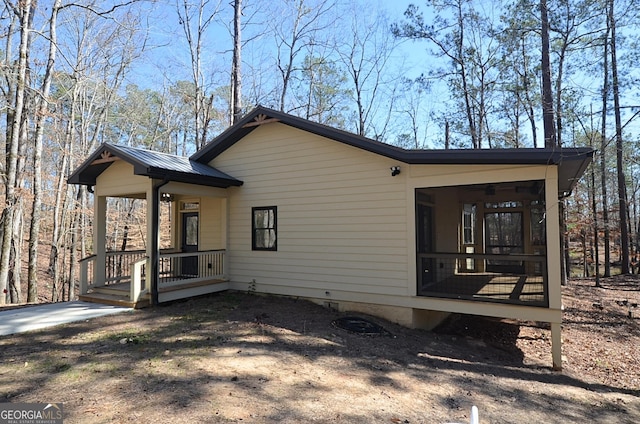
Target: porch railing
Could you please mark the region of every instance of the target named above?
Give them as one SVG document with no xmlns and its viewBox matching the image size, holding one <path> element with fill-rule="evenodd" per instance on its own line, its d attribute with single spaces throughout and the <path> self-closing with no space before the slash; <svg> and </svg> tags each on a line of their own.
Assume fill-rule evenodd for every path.
<svg viewBox="0 0 640 424">
<path fill-rule="evenodd" d="M 442 253 L 418 254 L 418 295 L 427 296 L 537 306 L 548 307 L 548 282 L 546 256 L 542 255 L 520 254 L 497 255 L 485 254 Z"/>
<path fill-rule="evenodd" d="M 142 296 L 148 292 L 149 288 L 146 282 L 146 265 L 148 257 L 144 255 L 144 257 L 133 263 L 131 266 L 130 300 L 135 302 L 139 301 Z"/>
<path fill-rule="evenodd" d="M 135 251 L 116 251 L 106 252 L 105 259 L 105 268 L 104 281 L 98 281 L 96 273 L 96 255 L 92 255 L 80 260 L 80 294 L 86 294 L 89 289 L 123 283 L 131 282 L 131 273 L 132 265 L 144 258 L 146 254 L 144 250 L 137 250 Z"/>
<path fill-rule="evenodd" d="M 160 255 L 159 271 L 159 290 L 178 286 L 186 284 L 196 283 L 209 280 L 221 280 L 225 278 L 224 271 L 225 250 L 210 250 L 208 251 L 203 251 L 183 253 L 169 253 Z"/>
<path fill-rule="evenodd" d="M 92 288 L 114 285 L 121 283 L 130 283 L 130 296 L 132 300 L 137 300 L 150 290 L 147 284 L 147 257 L 144 251 L 132 251 L 128 252 L 110 252 L 106 253 L 105 274 L 105 281 L 97 281 L 96 264 L 96 254 L 80 260 L 80 294 L 86 294 Z M 158 290 L 175 288 L 179 286 L 211 280 L 221 280 L 225 278 L 224 271 L 225 250 L 212 250 L 184 253 L 160 253 Z"/>
</svg>

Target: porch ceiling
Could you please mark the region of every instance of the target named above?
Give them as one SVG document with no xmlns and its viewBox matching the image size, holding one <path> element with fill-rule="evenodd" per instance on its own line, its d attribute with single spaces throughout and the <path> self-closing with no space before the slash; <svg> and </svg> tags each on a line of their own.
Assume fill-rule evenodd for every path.
<svg viewBox="0 0 640 424">
<path fill-rule="evenodd" d="M 242 185 L 242 181 L 236 179 L 208 165 L 194 161 L 184 157 L 124 146 L 118 146 L 104 143 L 79 167 L 74 171 L 68 179 L 68 183 L 92 186 L 96 184 L 96 178 L 117 160 L 124 160 L 133 166 L 135 175 L 146 176 L 150 178 L 193 184 L 224 188 Z"/>
</svg>

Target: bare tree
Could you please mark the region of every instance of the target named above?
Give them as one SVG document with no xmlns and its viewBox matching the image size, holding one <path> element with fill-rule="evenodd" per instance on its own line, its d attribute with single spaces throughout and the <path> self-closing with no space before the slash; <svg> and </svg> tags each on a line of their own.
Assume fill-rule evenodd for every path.
<svg viewBox="0 0 640 424">
<path fill-rule="evenodd" d="M 59 48 L 63 50 L 68 72 L 58 74 L 58 94 L 62 96 L 58 101 L 63 104 L 64 114 L 61 125 L 66 128 L 60 142 L 63 147 L 60 151 L 59 162 L 54 179 L 57 189 L 52 221 L 50 263 L 49 267 L 52 278 L 52 301 L 63 300 L 62 295 L 65 286 L 67 295 L 74 292 L 71 286 L 75 285 L 75 254 L 84 248 L 78 245 L 81 239 L 73 233 L 83 230 L 81 223 L 86 221 L 87 201 L 86 190 L 73 186 L 66 186 L 66 177 L 73 168 L 102 142 L 114 101 L 131 64 L 144 51 L 144 41 L 139 38 L 139 18 L 123 9 L 121 13 L 110 9 L 104 12 L 84 7 L 77 7 L 72 14 L 74 19 L 69 19 L 65 22 L 76 27 L 68 28 L 75 38 L 68 35 L 65 43 L 59 43 Z M 65 271 L 66 259 L 72 260 L 67 273 Z M 67 247 L 70 253 L 69 259 L 65 255 Z"/>
<path fill-rule="evenodd" d="M 233 26 L 234 30 L 233 39 L 233 54 L 231 80 L 231 89 L 232 93 L 231 98 L 231 107 L 232 123 L 239 121 L 242 115 L 242 90 L 241 67 L 241 51 L 242 47 L 241 30 L 242 0 L 234 0 L 233 4 L 234 10 L 234 15 Z"/>
<path fill-rule="evenodd" d="M 381 33 L 379 28 L 389 28 L 389 23 L 385 15 L 376 10 L 367 10 L 368 4 L 356 2 L 352 4 L 350 25 L 345 33 L 340 35 L 344 40 L 338 48 L 339 55 L 348 73 L 357 116 L 355 132 L 362 136 L 368 135 L 367 127 L 375 125 L 373 118 L 378 110 L 384 106 L 385 101 L 393 102 L 394 97 L 389 95 L 389 90 L 394 83 L 401 79 L 390 80 L 389 63 L 397 43 L 388 31 Z M 380 131 L 374 131 L 372 131 L 381 136 Z"/>
<path fill-rule="evenodd" d="M 436 17 L 431 21 L 427 22 L 422 14 L 416 6 L 410 5 L 405 12 L 405 23 L 392 25 L 392 32 L 399 37 L 415 40 L 421 39 L 429 41 L 435 50 L 435 54 L 448 60 L 450 67 L 436 70 L 430 77 L 436 79 L 447 79 L 461 116 L 460 122 L 466 123 L 459 126 L 469 138 L 473 148 L 482 148 L 486 140 L 488 147 L 491 147 L 491 132 L 489 126 L 490 100 L 497 75 L 496 45 L 486 36 L 494 32 L 493 25 L 487 14 L 483 15 L 474 10 L 472 4 L 464 0 L 457 0 L 438 2 L 432 0 L 428 3 L 435 7 Z"/>
<path fill-rule="evenodd" d="M 544 132 L 545 148 L 555 148 L 557 144 L 556 130 L 554 121 L 553 100 L 550 55 L 549 24 L 547 4 L 546 0 L 540 0 L 541 31 L 542 49 L 542 56 L 541 60 L 542 72 L 542 104 Z"/>
<path fill-rule="evenodd" d="M 568 111 L 573 109 L 566 106 L 563 98 L 565 81 L 564 76 L 571 52 L 582 49 L 602 30 L 597 26 L 592 29 L 590 24 L 602 14 L 598 4 L 592 0 L 583 0 L 575 2 L 568 1 L 558 2 L 553 25 L 549 24 L 549 30 L 557 35 L 555 42 L 557 58 L 555 65 L 557 72 L 555 84 L 555 112 L 557 145 L 562 147 L 563 126 L 565 118 L 565 109 Z"/>
<path fill-rule="evenodd" d="M 49 95 L 52 81 L 57 48 L 57 17 L 62 0 L 55 0 L 49 20 L 49 50 L 47 64 L 40 91 L 36 100 L 36 118 L 35 142 L 33 154 L 33 200 L 31 212 L 31 220 L 29 236 L 28 293 L 27 302 L 37 302 L 38 268 L 38 251 L 41 215 L 42 195 L 42 153 L 45 122 L 48 112 Z"/>
<path fill-rule="evenodd" d="M 539 40 L 539 24 L 537 15 L 534 10 L 536 6 L 525 0 L 520 0 L 508 6 L 505 14 L 506 26 L 497 36 L 502 50 L 502 57 L 500 61 L 500 83 L 504 90 L 502 113 L 511 119 L 510 137 L 511 144 L 521 148 L 525 133 L 530 133 L 532 147 L 538 148 L 537 121 L 536 111 L 539 107 L 539 101 L 541 93 L 539 86 L 539 76 L 536 71 L 537 60 L 532 53 Z M 520 118 L 523 114 L 529 124 L 529 131 L 520 129 Z M 517 105 L 512 105 L 515 98 Z"/>
<path fill-rule="evenodd" d="M 10 5 L 13 11 L 19 17 L 19 29 L 20 33 L 19 56 L 16 67 L 17 78 L 12 110 L 12 121 L 8 130 L 4 184 L 5 188 L 5 205 L 2 215 L 2 243 L 0 247 L 0 304 L 5 304 L 7 300 L 12 239 L 14 224 L 15 207 L 19 200 L 16 190 L 18 167 L 18 152 L 21 139 L 25 101 L 27 82 L 28 51 L 29 45 L 31 17 L 33 9 L 31 0 L 22 0 Z M 7 5 L 8 0 L 4 0 Z"/>
<path fill-rule="evenodd" d="M 608 17 L 610 32 L 611 61 L 612 83 L 612 91 L 614 102 L 614 110 L 616 134 L 616 165 L 618 189 L 621 254 L 621 274 L 628 274 L 630 270 L 630 266 L 629 259 L 630 255 L 629 236 L 627 220 L 627 201 L 626 184 L 623 165 L 623 143 L 618 72 L 617 64 L 616 31 L 616 19 L 614 12 L 615 0 L 609 0 L 609 6 Z"/>
<path fill-rule="evenodd" d="M 195 3 L 185 0 L 176 0 L 176 6 L 179 22 L 184 32 L 189 49 L 193 89 L 194 134 L 196 150 L 200 148 L 207 142 L 208 130 L 212 117 L 211 113 L 213 96 L 207 93 L 204 78 L 202 66 L 202 48 L 206 31 L 219 12 L 220 2 L 215 3 L 209 0 L 199 0 Z"/>
<path fill-rule="evenodd" d="M 320 33 L 331 25 L 331 22 L 325 19 L 334 6 L 333 1 L 325 0 L 318 1 L 311 5 L 309 0 L 296 0 L 291 3 L 292 9 L 287 9 L 279 12 L 281 17 L 273 19 L 271 29 L 275 37 L 277 50 L 276 65 L 281 78 L 280 84 L 279 109 L 283 111 L 290 111 L 296 108 L 287 107 L 288 91 L 295 73 L 302 70 L 301 61 L 305 56 L 304 51 L 307 46 L 322 43 Z"/>
<path fill-rule="evenodd" d="M 600 159 L 601 197 L 603 219 L 604 243 L 604 277 L 608 277 L 611 275 L 610 242 L 611 238 L 610 231 L 609 210 L 608 199 L 606 153 L 608 141 L 607 140 L 607 122 L 608 100 L 610 92 L 609 69 L 609 55 L 608 51 L 610 30 L 610 23 L 608 17 L 606 20 L 606 30 L 603 36 L 603 72 L 601 124 L 600 143 L 600 149 L 599 153 Z"/>
</svg>

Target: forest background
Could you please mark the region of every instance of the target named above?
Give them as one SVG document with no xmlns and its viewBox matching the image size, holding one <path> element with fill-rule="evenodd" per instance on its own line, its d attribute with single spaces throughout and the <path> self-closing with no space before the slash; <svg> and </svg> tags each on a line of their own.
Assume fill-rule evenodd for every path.
<svg viewBox="0 0 640 424">
<path fill-rule="evenodd" d="M 75 299 L 79 259 L 91 254 L 92 199 L 85 187 L 67 185 L 66 177 L 103 142 L 146 148 L 179 155 L 190 155 L 258 104 L 405 148 L 501 148 L 591 146 L 597 151 L 590 169 L 564 205 L 565 270 L 587 276 L 637 272 L 640 198 L 638 68 L 638 32 L 640 8 L 636 0 L 520 0 L 498 1 L 441 0 L 391 2 L 354 0 L 123 0 L 119 1 L 3 0 L 0 12 L 0 86 L 2 99 L 0 179 L 3 200 L 0 254 L 0 304 Z M 111 200 L 107 249 L 143 248 L 146 242 L 140 228 L 145 203 L 131 199 Z"/>
</svg>

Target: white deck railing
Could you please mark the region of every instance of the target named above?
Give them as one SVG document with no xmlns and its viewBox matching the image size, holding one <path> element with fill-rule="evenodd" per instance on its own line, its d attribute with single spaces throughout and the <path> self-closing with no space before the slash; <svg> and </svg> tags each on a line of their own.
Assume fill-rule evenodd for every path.
<svg viewBox="0 0 640 424">
<path fill-rule="evenodd" d="M 131 268 L 134 263 L 145 257 L 145 250 L 136 250 L 134 251 L 116 251 L 106 252 L 105 257 L 105 266 L 104 281 L 98 281 L 96 271 L 96 255 L 92 255 L 80 260 L 80 294 L 85 294 L 92 288 L 108 286 L 123 283 L 127 283 L 131 281 Z"/>
<path fill-rule="evenodd" d="M 80 260 L 80 294 L 86 294 L 92 288 L 111 286 L 121 283 L 130 283 L 130 296 L 133 301 L 137 301 L 145 294 L 149 292 L 149 288 L 146 284 L 147 266 L 147 258 L 144 251 L 129 251 L 125 252 L 110 252 L 106 253 L 105 274 L 105 281 L 97 281 L 95 269 L 96 265 L 96 254 Z M 224 250 L 213 250 L 184 253 L 161 253 L 159 260 L 159 274 L 158 289 L 178 288 L 179 286 L 213 280 L 221 280 L 225 278 L 224 271 L 224 261 L 226 253 Z"/>
<path fill-rule="evenodd" d="M 210 280 L 221 280 L 225 278 L 224 273 L 224 261 L 226 253 L 224 250 L 211 250 L 188 253 L 172 253 L 160 255 L 159 272 L 159 290 L 166 288 Z"/>
</svg>

